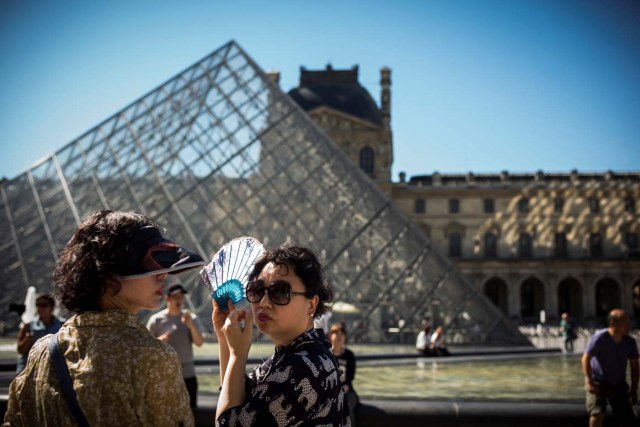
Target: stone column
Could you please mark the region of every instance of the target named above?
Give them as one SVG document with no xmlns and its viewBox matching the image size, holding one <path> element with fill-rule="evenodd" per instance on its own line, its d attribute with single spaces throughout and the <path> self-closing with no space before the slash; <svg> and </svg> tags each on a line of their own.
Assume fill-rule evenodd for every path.
<svg viewBox="0 0 640 427">
<path fill-rule="evenodd" d="M 585 320 L 595 320 L 596 316 L 595 307 L 595 284 L 591 281 L 593 281 L 592 275 L 585 274 L 583 277 L 583 316 Z"/>
<path fill-rule="evenodd" d="M 621 298 L 621 308 L 625 310 L 626 314 L 627 312 L 632 319 L 633 317 L 633 284 L 629 282 L 627 277 L 622 276 L 617 279 L 620 284 Z"/>
<path fill-rule="evenodd" d="M 520 318 L 520 290 L 519 281 L 517 277 L 513 276 L 508 276 L 508 287 L 509 291 L 508 300 L 508 312 L 510 318 Z"/>
<path fill-rule="evenodd" d="M 553 322 L 555 323 L 559 321 L 558 310 L 558 298 L 557 287 L 555 283 L 552 279 L 547 278 L 544 285 L 545 293 L 545 308 L 547 320 L 549 322 Z"/>
</svg>

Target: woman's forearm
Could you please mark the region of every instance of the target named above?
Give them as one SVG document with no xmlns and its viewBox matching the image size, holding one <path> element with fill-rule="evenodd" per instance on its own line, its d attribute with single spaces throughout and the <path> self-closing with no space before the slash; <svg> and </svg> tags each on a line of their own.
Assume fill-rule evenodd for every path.
<svg viewBox="0 0 640 427">
<path fill-rule="evenodd" d="M 245 375 L 247 360 L 247 356 L 239 356 L 234 354 L 229 356 L 227 367 L 225 372 L 216 412 L 216 419 L 227 410 L 234 407 L 242 405 L 245 399 Z"/>
<path fill-rule="evenodd" d="M 229 348 L 225 335 L 220 331 L 216 331 L 217 339 L 218 337 L 219 357 L 220 385 L 224 383 L 225 372 L 226 372 L 230 354 Z"/>
</svg>

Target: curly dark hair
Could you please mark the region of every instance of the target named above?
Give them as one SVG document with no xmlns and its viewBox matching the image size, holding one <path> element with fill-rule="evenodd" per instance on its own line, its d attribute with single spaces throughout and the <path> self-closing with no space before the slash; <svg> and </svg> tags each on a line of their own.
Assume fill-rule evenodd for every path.
<svg viewBox="0 0 640 427">
<path fill-rule="evenodd" d="M 294 273 L 300 278 L 305 287 L 305 291 L 318 296 L 319 300 L 314 313 L 314 317 L 319 317 L 326 312 L 331 310 L 329 305 L 333 300 L 333 292 L 330 286 L 325 279 L 324 271 L 322 266 L 314 253 L 311 249 L 292 244 L 285 244 L 276 248 L 268 250 L 256 262 L 249 276 L 249 281 L 255 280 L 259 275 L 267 264 L 270 263 L 288 268 L 293 268 Z"/>
<path fill-rule="evenodd" d="M 136 231 L 145 226 L 153 226 L 163 231 L 162 227 L 150 218 L 138 213 L 104 210 L 91 213 L 77 229 L 58 258 L 53 275 L 55 295 L 64 307 L 73 312 L 98 311 L 100 298 L 109 287 L 117 293 L 120 289 L 120 284 L 116 278 L 117 272 L 126 261 L 130 242 Z"/>
</svg>

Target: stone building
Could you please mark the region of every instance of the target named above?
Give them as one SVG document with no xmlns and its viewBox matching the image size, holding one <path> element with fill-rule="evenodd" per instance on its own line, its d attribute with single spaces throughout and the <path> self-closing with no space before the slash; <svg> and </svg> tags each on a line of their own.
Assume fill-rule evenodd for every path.
<svg viewBox="0 0 640 427">
<path fill-rule="evenodd" d="M 577 322 L 588 325 L 602 322 L 611 307 L 622 307 L 640 320 L 640 225 L 638 212 L 640 197 L 640 173 L 624 172 L 582 173 L 575 171 L 560 173 L 510 173 L 506 171 L 493 174 L 432 174 L 407 178 L 401 172 L 399 182 L 391 182 L 390 170 L 393 159 L 391 121 L 391 70 L 385 67 L 381 71 L 380 107 L 359 83 L 357 66 L 349 70 L 335 70 L 329 66 L 325 70 L 311 71 L 301 68 L 300 85 L 288 93 L 330 137 L 347 153 L 349 157 L 389 195 L 398 207 L 420 227 L 441 252 L 448 255 L 473 284 L 514 321 L 529 323 L 538 322 L 543 311 L 546 322 L 556 323 L 561 313 L 567 310 Z"/>
</svg>

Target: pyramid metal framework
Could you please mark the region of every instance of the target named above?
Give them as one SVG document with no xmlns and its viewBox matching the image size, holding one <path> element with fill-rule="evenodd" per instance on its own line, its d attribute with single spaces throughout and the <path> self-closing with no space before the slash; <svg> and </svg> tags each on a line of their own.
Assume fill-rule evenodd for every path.
<svg viewBox="0 0 640 427">
<path fill-rule="evenodd" d="M 408 331 L 415 332 L 424 317 L 445 328 L 450 342 L 471 343 L 527 344 L 526 340 L 489 300 L 479 293 L 447 259 L 432 248 L 427 238 L 390 201 L 265 73 L 233 40 L 20 175 L 0 184 L 0 305 L 22 302 L 28 286 L 35 286 L 39 292 L 51 292 L 51 274 L 58 255 L 83 217 L 97 209 L 130 210 L 147 214 L 167 228 L 167 234 L 209 258 L 225 242 L 242 235 L 255 236 L 269 247 L 293 241 L 313 248 L 322 259 L 340 307 L 350 307 L 350 313 L 336 312 L 331 321 L 346 321 L 355 339 L 365 342 L 398 341 L 399 335 L 393 323 L 402 316 Z M 210 298 L 196 271 L 182 279 L 191 290 L 190 303 L 206 325 L 211 311 Z M 18 320 L 16 314 L 1 310 L 0 321 L 6 330 L 15 330 Z"/>
</svg>

